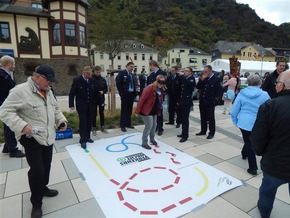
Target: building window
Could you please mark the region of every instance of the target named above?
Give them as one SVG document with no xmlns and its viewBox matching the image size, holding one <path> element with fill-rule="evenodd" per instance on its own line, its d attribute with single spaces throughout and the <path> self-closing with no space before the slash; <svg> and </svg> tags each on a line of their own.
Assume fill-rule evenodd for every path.
<svg viewBox="0 0 290 218">
<path fill-rule="evenodd" d="M 60 28 L 60 23 L 53 23 L 52 26 L 53 42 L 54 45 L 59 44 L 61 43 L 61 39 Z"/>
<path fill-rule="evenodd" d="M 129 53 L 126 53 L 126 60 L 129 60 Z"/>
<path fill-rule="evenodd" d="M 142 43 L 141 46 L 142 50 L 144 47 L 144 45 Z"/>
<path fill-rule="evenodd" d="M 32 7 L 35 8 L 37 8 L 42 9 L 42 7 L 43 9 L 42 4 L 36 3 L 32 3 Z"/>
<path fill-rule="evenodd" d="M 137 53 L 134 53 L 134 60 L 137 60 Z"/>
<path fill-rule="evenodd" d="M 171 63 L 175 63 L 174 58 L 172 58 Z"/>
<path fill-rule="evenodd" d="M 4 22 L 0 22 L 0 31 L 1 35 L 0 42 L 9 42 L 9 43 L 11 42 L 10 31 L 9 27 L 9 23 Z"/>
<path fill-rule="evenodd" d="M 133 48 L 136 48 L 136 44 L 133 44 Z"/>
<path fill-rule="evenodd" d="M 248 52 L 248 57 L 252 57 L 252 53 L 250 52 Z"/>
<path fill-rule="evenodd" d="M 121 69 L 121 65 L 119 65 L 117 66 L 119 70 Z"/>
<path fill-rule="evenodd" d="M 150 54 L 150 55 L 149 59 L 152 60 L 153 60 L 153 54 Z"/>
<path fill-rule="evenodd" d="M 76 45 L 76 39 L 75 24 L 69 23 L 65 23 L 65 44 L 68 45 Z"/>
<path fill-rule="evenodd" d="M 120 55 L 116 57 L 118 58 L 116 59 L 121 60 L 121 56 Z"/>
<path fill-rule="evenodd" d="M 145 54 L 142 54 L 142 61 L 145 61 Z"/>
<path fill-rule="evenodd" d="M 104 53 L 102 51 L 100 54 L 100 60 L 103 60 L 104 58 Z"/>
<path fill-rule="evenodd" d="M 243 52 L 243 56 L 245 56 L 245 52 Z"/>
<path fill-rule="evenodd" d="M 180 50 L 180 54 L 181 53 L 185 52 L 185 50 Z"/>
<path fill-rule="evenodd" d="M 202 64 L 203 66 L 207 65 L 207 59 L 202 59 Z"/>
<path fill-rule="evenodd" d="M 142 66 L 142 71 L 145 71 L 145 66 Z"/>
<path fill-rule="evenodd" d="M 85 27 L 81 25 L 79 27 L 79 32 L 80 42 L 80 46 L 81 46 L 85 47 L 86 45 L 86 40 Z"/>
<path fill-rule="evenodd" d="M 78 75 L 77 69 L 77 65 L 73 63 L 69 64 L 68 65 L 68 73 L 67 71 L 68 75 Z"/>
</svg>

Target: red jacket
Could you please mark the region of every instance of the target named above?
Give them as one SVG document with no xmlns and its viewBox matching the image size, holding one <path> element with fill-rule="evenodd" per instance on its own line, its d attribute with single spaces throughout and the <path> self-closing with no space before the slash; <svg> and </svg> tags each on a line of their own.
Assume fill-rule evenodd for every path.
<svg viewBox="0 0 290 218">
<path fill-rule="evenodd" d="M 150 85 L 146 87 L 145 87 L 140 98 L 135 111 L 136 114 L 140 114 L 141 113 L 145 115 L 146 116 L 150 113 L 154 105 L 156 98 L 157 93 L 156 92 L 156 88 Z M 164 99 L 164 93 L 163 91 L 160 97 L 161 101 Z M 158 106 L 157 114 L 160 114 L 160 109 Z"/>
</svg>

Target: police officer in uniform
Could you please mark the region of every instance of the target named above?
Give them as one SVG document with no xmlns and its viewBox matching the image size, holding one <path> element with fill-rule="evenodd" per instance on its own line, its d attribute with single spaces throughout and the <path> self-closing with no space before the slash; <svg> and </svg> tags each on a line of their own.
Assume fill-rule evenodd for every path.
<svg viewBox="0 0 290 218">
<path fill-rule="evenodd" d="M 167 73 L 163 71 L 160 69 L 158 64 L 157 61 L 153 60 L 152 59 L 149 63 L 149 67 L 151 71 L 151 74 L 148 76 L 147 81 L 147 85 L 151 84 L 156 81 L 156 77 L 161 74 L 162 75 L 166 78 L 167 78 Z M 157 116 L 157 129 L 158 135 L 162 135 L 164 130 L 163 127 L 163 109 L 161 109 L 160 115 Z"/>
<path fill-rule="evenodd" d="M 84 149 L 87 147 L 86 144 L 87 142 L 91 143 L 95 142 L 90 138 L 91 127 L 92 125 L 93 115 L 95 115 L 96 106 L 100 98 L 96 83 L 94 79 L 92 79 L 92 70 L 90 66 L 86 66 L 83 70 L 83 74 L 81 76 L 74 78 L 69 94 L 69 106 L 71 110 L 75 110 L 74 100 L 76 100 L 76 109 L 78 113 L 79 117 L 79 125 L 80 143 L 82 148 Z"/>
<path fill-rule="evenodd" d="M 119 72 L 115 80 L 118 91 L 121 98 L 121 109 L 120 126 L 122 131 L 126 133 L 126 127 L 133 129 L 135 128 L 131 125 L 131 118 L 134 100 L 136 96 L 136 86 L 137 82 L 134 75 L 132 73 L 135 67 L 135 66 L 133 62 L 128 62 L 126 66 L 126 69 Z"/>
<path fill-rule="evenodd" d="M 167 83 L 168 103 L 168 108 L 169 118 L 169 122 L 165 123 L 167 125 L 174 125 L 174 122 L 175 114 L 177 114 L 176 119 L 176 123 L 177 123 L 176 127 L 179 128 L 181 122 L 180 115 L 178 107 L 178 105 L 181 89 L 181 83 L 180 78 L 181 78 L 177 73 L 178 68 L 177 66 L 173 66 L 171 69 L 171 74 L 167 79 Z"/>
<path fill-rule="evenodd" d="M 202 135 L 206 135 L 207 131 L 207 121 L 209 124 L 209 133 L 207 137 L 207 139 L 211 139 L 214 137 L 215 131 L 215 110 L 216 100 L 218 99 L 219 95 L 220 81 L 218 77 L 214 75 L 213 71 L 212 73 L 212 68 L 209 64 L 204 67 L 204 71 L 202 75 L 202 76 L 199 77 L 199 80 L 196 87 L 201 90 L 200 91 L 199 106 L 200 111 L 201 127 L 201 131 L 198 133 L 196 133 L 197 136 Z"/>
<path fill-rule="evenodd" d="M 195 78 L 193 77 L 193 73 L 191 68 L 190 67 L 186 67 L 184 73 L 184 75 L 180 77 L 181 83 L 181 91 L 180 95 L 179 104 L 181 114 L 182 126 L 182 133 L 177 137 L 181 137 L 180 141 L 181 143 L 186 141 L 188 137 L 189 127 L 189 115 L 191 108 L 193 105 L 192 98 L 192 94 L 194 89 L 196 85 Z"/>
</svg>

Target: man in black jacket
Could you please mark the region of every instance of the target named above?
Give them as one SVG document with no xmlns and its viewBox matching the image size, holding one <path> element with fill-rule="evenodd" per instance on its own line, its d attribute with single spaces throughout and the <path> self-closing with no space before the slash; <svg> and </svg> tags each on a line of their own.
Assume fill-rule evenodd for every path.
<svg viewBox="0 0 290 218">
<path fill-rule="evenodd" d="M 274 98 L 277 94 L 275 87 L 277 78 L 285 69 L 286 64 L 285 60 L 280 60 L 276 62 L 276 70 L 266 77 L 264 83 L 263 82 L 262 88 L 263 90 L 268 92 L 269 96 L 272 98 Z"/>
<path fill-rule="evenodd" d="M 126 133 L 126 127 L 133 129 L 135 129 L 134 128 L 131 123 L 131 118 L 134 100 L 136 96 L 136 88 L 137 80 L 136 82 L 135 77 L 132 73 L 135 67 L 134 63 L 132 62 L 128 62 L 126 66 L 126 69 L 119 72 L 115 80 L 118 91 L 121 98 L 121 109 L 120 126 L 122 131 Z"/>
<path fill-rule="evenodd" d="M 12 79 L 11 74 L 13 71 L 15 67 L 15 59 L 11 57 L 6 55 L 2 57 L 1 56 L 0 81 L 0 106 L 2 105 L 5 100 L 8 96 L 11 89 L 15 87 L 15 81 Z M 5 143 L 3 148 L 2 153 L 9 153 L 10 158 L 11 157 L 16 157 L 18 158 L 25 157 L 25 154 L 20 150 L 18 150 L 17 145 L 17 140 L 15 139 L 15 135 L 13 131 L 5 124 L 3 123 L 4 127 L 4 131 Z"/>
<path fill-rule="evenodd" d="M 259 193 L 258 208 L 262 217 L 270 217 L 277 189 L 283 184 L 288 183 L 290 189 L 290 127 L 290 113 L 289 115 L 290 107 L 290 69 L 280 74 L 275 82 L 276 84 L 277 97 L 268 101 L 261 105 L 258 112 L 256 121 L 252 130 L 251 137 L 253 147 L 255 152 L 258 156 L 262 156 L 261 163 L 261 168 L 263 172 L 263 178 L 262 183 L 259 189 Z"/>
<path fill-rule="evenodd" d="M 166 78 L 167 78 L 167 73 L 163 71 L 159 68 L 158 62 L 154 60 L 151 60 L 149 63 L 149 67 L 151 71 L 151 74 L 148 76 L 147 81 L 147 85 L 152 84 L 154 82 L 155 82 L 157 76 L 161 74 L 162 75 Z M 164 130 L 163 127 L 163 109 L 161 109 L 161 111 L 160 115 L 157 116 L 157 129 L 158 135 L 162 135 Z"/>
<path fill-rule="evenodd" d="M 101 67 L 99 66 L 95 66 L 94 69 L 94 73 L 92 77 L 94 79 L 95 79 L 98 90 L 100 94 L 101 95 L 96 97 L 100 97 L 100 101 L 98 103 L 97 101 L 96 113 L 94 116 L 93 114 L 92 129 L 92 134 L 95 135 L 96 135 L 96 123 L 97 110 L 99 107 L 99 114 L 100 118 L 101 130 L 102 132 L 107 134 L 108 132 L 105 128 L 104 114 L 105 102 L 105 93 L 109 92 L 108 91 L 108 89 L 106 79 L 101 76 Z"/>
<path fill-rule="evenodd" d="M 80 143 L 82 148 L 86 150 L 86 144 L 87 142 L 91 143 L 95 142 L 90 138 L 90 134 L 92 125 L 93 116 L 95 113 L 97 102 L 99 98 L 99 93 L 94 79 L 92 79 L 92 70 L 90 66 L 86 66 L 83 70 L 83 74 L 73 79 L 73 82 L 69 94 L 69 106 L 71 110 L 75 110 L 74 101 L 76 98 L 76 109 L 78 113 L 79 117 L 79 125 Z"/>
<path fill-rule="evenodd" d="M 204 67 L 204 71 L 201 77 L 200 77 L 196 87 L 201 90 L 200 91 L 199 106 L 200 111 L 201 127 L 201 131 L 198 133 L 196 133 L 197 136 L 202 135 L 206 135 L 207 131 L 207 121 L 209 124 L 209 133 L 207 137 L 207 139 L 211 139 L 214 137 L 215 131 L 215 110 L 216 102 L 219 96 L 220 81 L 218 77 L 213 74 L 212 70 L 212 66 L 208 65 Z"/>
</svg>

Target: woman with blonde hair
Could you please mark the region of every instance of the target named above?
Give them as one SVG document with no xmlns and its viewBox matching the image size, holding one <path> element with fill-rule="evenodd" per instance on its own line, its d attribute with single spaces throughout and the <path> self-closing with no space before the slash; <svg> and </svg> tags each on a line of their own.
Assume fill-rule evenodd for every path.
<svg viewBox="0 0 290 218">
<path fill-rule="evenodd" d="M 146 149 L 151 149 L 151 148 L 148 144 L 148 135 L 150 139 L 150 143 L 154 145 L 158 145 L 154 138 L 155 136 L 155 131 L 157 123 L 157 116 L 161 111 L 166 88 L 165 83 L 166 85 L 165 77 L 162 75 L 158 75 L 153 83 L 144 88 L 143 92 L 139 100 L 135 113 L 142 116 L 143 121 L 145 125 L 143 132 L 142 139 L 142 147 Z"/>
</svg>

